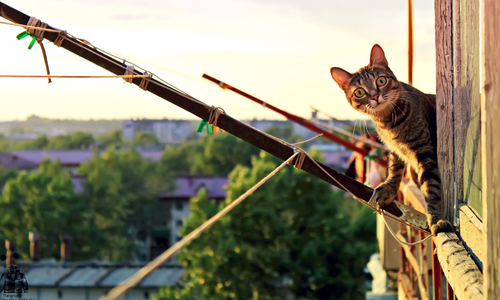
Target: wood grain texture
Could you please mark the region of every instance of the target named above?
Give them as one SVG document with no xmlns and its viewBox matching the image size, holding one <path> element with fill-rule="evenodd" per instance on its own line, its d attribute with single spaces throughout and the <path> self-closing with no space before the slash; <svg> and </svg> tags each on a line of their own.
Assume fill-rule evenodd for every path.
<svg viewBox="0 0 500 300">
<path fill-rule="evenodd" d="M 500 140 L 499 136 L 500 124 L 500 17 L 500 3 L 496 0 L 483 0 L 484 15 L 482 38 L 482 62 L 483 72 L 482 81 L 481 118 L 482 160 L 482 185 L 483 211 L 486 234 L 486 261 L 483 265 L 486 299 L 491 300 L 500 299 Z"/>
<path fill-rule="evenodd" d="M 455 183 L 454 160 L 454 129 L 453 78 L 453 38 L 452 34 L 453 30 L 452 15 L 452 0 L 435 0 L 435 34 L 436 56 L 436 98 L 437 128 L 438 146 L 437 144 L 439 170 L 441 175 L 442 205 L 443 217 L 448 220 L 453 222 L 454 208 L 454 187 Z"/>
<path fill-rule="evenodd" d="M 483 276 L 478 267 L 470 257 L 467 251 L 456 234 L 452 233 L 439 233 L 435 240 L 437 255 L 443 271 L 448 281 L 454 290 L 456 297 L 460 300 L 483 300 Z"/>
<path fill-rule="evenodd" d="M 481 183 L 480 142 L 480 76 L 481 68 L 479 60 L 480 56 L 479 29 L 479 2 L 475 0 L 455 0 L 458 8 L 454 7 L 454 36 L 455 44 L 454 49 L 455 69 L 455 99 L 455 164 L 456 198 L 458 203 L 465 203 L 473 207 L 480 217 L 482 208 L 480 190 Z"/>
<path fill-rule="evenodd" d="M 485 245 L 485 235 L 483 223 L 479 220 L 476 214 L 472 211 L 468 205 L 461 204 L 459 208 L 460 236 L 466 248 L 471 256 L 475 261 L 479 268 L 482 270 L 486 252 L 484 247 Z"/>
</svg>

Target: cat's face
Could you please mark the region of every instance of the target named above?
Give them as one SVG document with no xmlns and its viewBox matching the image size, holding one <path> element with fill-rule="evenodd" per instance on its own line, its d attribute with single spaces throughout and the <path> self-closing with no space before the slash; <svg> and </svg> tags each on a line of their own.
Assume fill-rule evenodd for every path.
<svg viewBox="0 0 500 300">
<path fill-rule="evenodd" d="M 373 117 L 383 117 L 388 116 L 398 100 L 400 95 L 400 85 L 393 73 L 389 68 L 385 55 L 382 49 L 379 45 L 374 45 L 371 52 L 369 65 L 352 74 L 340 68 L 335 67 L 331 69 L 331 74 L 333 78 L 345 93 L 348 101 L 353 108 L 363 113 Z"/>
</svg>

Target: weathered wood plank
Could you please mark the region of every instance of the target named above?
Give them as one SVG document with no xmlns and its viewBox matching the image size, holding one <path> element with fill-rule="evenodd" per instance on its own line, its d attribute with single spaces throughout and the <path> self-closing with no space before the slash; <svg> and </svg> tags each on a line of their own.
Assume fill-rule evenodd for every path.
<svg viewBox="0 0 500 300">
<path fill-rule="evenodd" d="M 486 299 L 491 300 L 500 299 L 500 140 L 499 136 L 500 128 L 500 14 L 500 3 L 496 0 L 483 0 L 484 14 L 482 38 L 482 70 L 481 129 L 482 153 L 482 188 L 483 210 L 486 233 L 486 261 L 483 265 Z"/>
<path fill-rule="evenodd" d="M 444 218 L 453 222 L 454 208 L 454 149 L 453 82 L 453 46 L 452 31 L 453 27 L 452 18 L 452 0 L 435 0 L 435 33 L 436 55 L 436 102 L 438 143 L 437 147 L 438 161 L 441 176 L 442 188 L 442 209 Z"/>
<path fill-rule="evenodd" d="M 460 238 L 461 238 L 466 248 L 471 256 L 475 261 L 479 268 L 482 270 L 486 252 L 484 247 L 485 245 L 485 235 L 483 223 L 479 220 L 475 213 L 471 210 L 469 206 L 463 204 L 459 206 L 459 209 Z"/>
<path fill-rule="evenodd" d="M 452 233 L 439 233 L 435 240 L 437 255 L 443 271 L 448 281 L 454 290 L 456 297 L 460 300 L 483 300 L 483 277 L 478 267 L 470 257 L 467 251 L 456 234 Z"/>
<path fill-rule="evenodd" d="M 453 34 L 455 43 L 454 48 L 454 80 L 455 96 L 454 100 L 455 114 L 455 171 L 456 191 L 455 196 L 458 203 L 465 203 L 473 207 L 476 212 L 481 216 L 481 199 L 479 186 L 481 185 L 480 146 L 480 66 L 479 59 L 480 55 L 479 32 L 479 0 L 455 0 L 453 17 L 455 26 Z"/>
<path fill-rule="evenodd" d="M 462 174 L 463 164 L 463 127 L 468 125 L 469 121 L 468 115 L 464 113 L 464 107 L 462 97 L 470 98 L 466 91 L 462 91 L 461 85 L 462 63 L 462 43 L 461 39 L 462 31 L 462 18 L 460 9 L 461 5 L 464 0 L 453 0 L 452 5 L 453 9 L 452 16 L 453 27 L 452 25 L 453 50 L 453 96 L 450 100 L 453 104 L 453 113 L 454 133 L 453 140 L 454 146 L 453 150 L 454 154 L 453 175 L 455 183 L 453 192 L 454 206 L 456 207 L 458 202 L 464 200 L 459 195 L 462 190 L 463 180 Z M 455 209 L 454 211 L 454 220 L 457 217 Z"/>
</svg>

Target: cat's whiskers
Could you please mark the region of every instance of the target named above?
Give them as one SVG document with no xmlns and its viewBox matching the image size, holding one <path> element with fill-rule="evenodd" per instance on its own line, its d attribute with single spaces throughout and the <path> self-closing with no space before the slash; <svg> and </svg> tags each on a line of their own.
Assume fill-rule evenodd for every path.
<svg viewBox="0 0 500 300">
<path fill-rule="evenodd" d="M 389 104 L 391 104 L 390 109 L 391 107 L 391 114 L 393 125 L 395 124 L 396 117 L 396 113 L 397 113 L 394 107 L 396 106 L 397 108 L 397 105 L 392 102 Z"/>
<path fill-rule="evenodd" d="M 394 106 L 391 107 L 399 109 L 400 112 L 404 115 L 405 115 L 404 111 L 394 102 L 392 102 L 390 103 Z M 394 108 L 394 112 L 397 113 L 395 109 Z"/>
</svg>

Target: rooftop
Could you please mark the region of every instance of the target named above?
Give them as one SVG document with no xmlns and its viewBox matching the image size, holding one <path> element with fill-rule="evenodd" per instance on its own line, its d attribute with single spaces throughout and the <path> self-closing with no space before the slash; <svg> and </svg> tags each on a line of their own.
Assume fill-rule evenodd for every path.
<svg viewBox="0 0 500 300">
<path fill-rule="evenodd" d="M 208 193 L 208 197 L 214 199 L 220 200 L 225 199 L 226 195 L 225 187 L 227 186 L 228 182 L 228 178 L 224 176 L 178 176 L 176 179 L 176 189 L 172 192 L 161 193 L 159 197 L 163 200 L 183 200 L 187 201 L 192 197 L 196 196 L 201 188 L 206 188 Z"/>
<path fill-rule="evenodd" d="M 104 263 L 92 261 L 86 262 L 56 262 L 52 260 L 39 262 L 21 261 L 17 265 L 25 276 L 30 287 L 95 287 L 110 288 L 114 287 L 126 279 L 146 264 L 142 263 L 126 263 L 122 264 L 114 263 Z M 165 286 L 174 286 L 179 282 L 184 271 L 179 266 L 166 264 L 160 267 L 138 284 L 137 288 L 157 288 Z M 3 265 L 0 269 L 0 273 L 4 273 L 6 269 Z"/>
<path fill-rule="evenodd" d="M 91 160 L 94 154 L 94 150 L 53 150 L 49 151 L 39 150 L 27 150 L 23 151 L 18 151 L 6 153 L 0 153 L 0 164 L 6 168 L 27 169 L 36 167 L 42 163 L 44 159 L 59 160 L 63 166 L 77 166 L 87 161 Z M 143 158 L 152 160 L 153 161 L 158 161 L 162 158 L 163 150 L 154 150 L 146 151 L 137 151 Z"/>
</svg>

